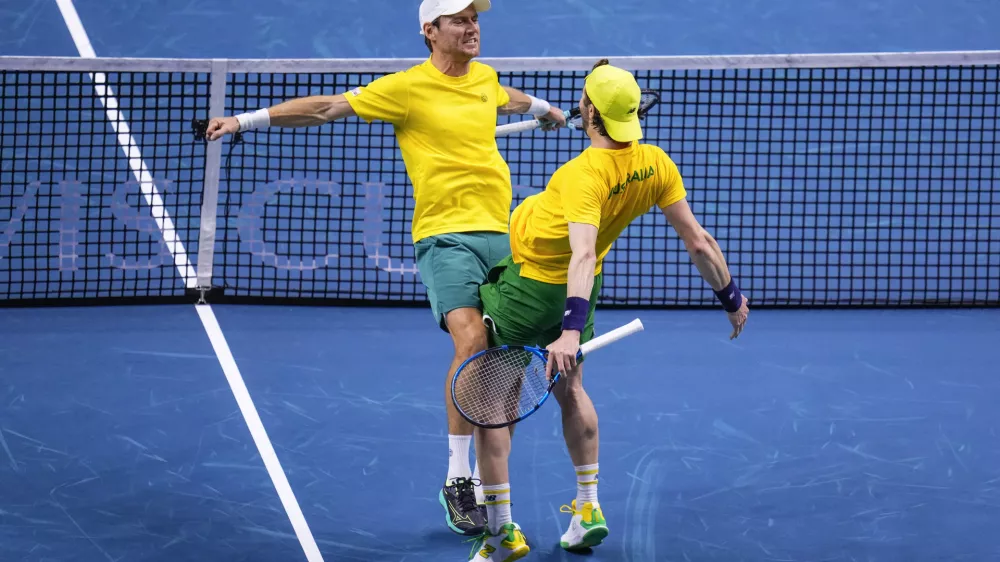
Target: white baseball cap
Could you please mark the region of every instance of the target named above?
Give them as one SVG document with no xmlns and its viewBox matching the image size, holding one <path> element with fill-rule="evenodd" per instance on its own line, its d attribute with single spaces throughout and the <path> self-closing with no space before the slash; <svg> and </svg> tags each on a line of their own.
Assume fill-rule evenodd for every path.
<svg viewBox="0 0 1000 562">
<path fill-rule="evenodd" d="M 480 13 L 488 11 L 491 6 L 490 0 L 423 0 L 419 8 L 420 26 L 420 34 L 423 35 L 423 27 L 424 23 L 431 23 L 440 16 L 456 14 L 464 10 L 471 5 Z"/>
</svg>

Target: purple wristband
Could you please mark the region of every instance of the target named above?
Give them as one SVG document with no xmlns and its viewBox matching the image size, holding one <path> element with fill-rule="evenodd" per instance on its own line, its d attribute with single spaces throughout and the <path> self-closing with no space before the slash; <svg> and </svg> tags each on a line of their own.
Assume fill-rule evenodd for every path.
<svg viewBox="0 0 1000 562">
<path fill-rule="evenodd" d="M 742 296 L 740 290 L 736 285 L 734 279 L 731 279 L 730 283 L 720 291 L 715 291 L 715 294 L 722 304 L 724 309 L 728 312 L 734 312 L 740 309 L 743 302 Z"/>
<path fill-rule="evenodd" d="M 566 301 L 562 327 L 565 330 L 575 330 L 582 333 L 585 327 L 589 308 L 589 301 L 580 297 L 568 297 Z"/>
</svg>

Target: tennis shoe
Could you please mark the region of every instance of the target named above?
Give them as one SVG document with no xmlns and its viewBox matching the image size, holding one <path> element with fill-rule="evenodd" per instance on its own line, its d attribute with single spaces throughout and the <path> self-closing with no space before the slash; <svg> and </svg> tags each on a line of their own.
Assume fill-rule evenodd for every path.
<svg viewBox="0 0 1000 562">
<path fill-rule="evenodd" d="M 514 562 L 528 555 L 530 549 L 520 528 L 516 523 L 509 523 L 502 526 L 497 536 L 490 534 L 488 530 L 476 538 L 468 559 L 471 562 Z"/>
<path fill-rule="evenodd" d="M 475 481 L 464 477 L 454 478 L 451 485 L 447 484 L 439 491 L 439 502 L 445 510 L 447 526 L 455 533 L 466 536 L 477 536 L 485 532 L 487 519 L 485 505 L 479 505 L 476 498 L 475 487 Z"/>
<path fill-rule="evenodd" d="M 578 511 L 576 499 L 570 506 L 563 505 L 559 510 L 564 513 L 569 513 L 573 515 L 567 530 L 561 537 L 560 546 L 564 549 L 570 551 L 587 549 L 601 544 L 608 535 L 609 531 L 599 503 L 586 502 Z"/>
</svg>

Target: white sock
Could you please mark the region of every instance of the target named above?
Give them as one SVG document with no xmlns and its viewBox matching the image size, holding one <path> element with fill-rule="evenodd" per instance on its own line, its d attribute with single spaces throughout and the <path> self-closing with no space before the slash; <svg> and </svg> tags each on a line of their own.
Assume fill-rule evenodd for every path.
<svg viewBox="0 0 1000 562">
<path fill-rule="evenodd" d="M 598 478 L 599 464 L 590 465 L 574 466 L 577 477 L 577 509 L 581 509 L 586 502 L 598 503 Z"/>
<path fill-rule="evenodd" d="M 483 489 L 485 497 L 485 503 L 487 510 L 488 527 L 491 534 L 497 535 L 503 525 L 512 522 L 510 495 L 510 486 L 508 482 L 500 485 L 484 485 Z"/>
<path fill-rule="evenodd" d="M 446 484 L 451 484 L 453 479 L 462 477 L 467 478 L 471 478 L 471 472 L 469 462 L 469 452 L 472 439 L 472 435 L 449 435 L 449 466 Z"/>
</svg>

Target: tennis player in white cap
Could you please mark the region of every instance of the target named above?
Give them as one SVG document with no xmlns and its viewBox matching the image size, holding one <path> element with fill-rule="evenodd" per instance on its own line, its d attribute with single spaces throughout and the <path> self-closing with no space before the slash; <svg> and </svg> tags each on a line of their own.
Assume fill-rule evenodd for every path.
<svg viewBox="0 0 1000 562">
<path fill-rule="evenodd" d="M 448 419 L 449 469 L 438 496 L 451 531 L 475 537 L 486 531 L 486 510 L 470 464 L 471 425 L 458 414 L 450 398 L 450 381 L 459 364 L 487 346 L 487 332 L 482 320 L 479 288 L 490 268 L 511 253 L 508 231 L 512 192 L 509 167 L 499 152 L 495 138 L 498 114 L 532 114 L 551 129 L 566 125 L 562 110 L 500 83 L 495 69 L 472 60 L 480 54 L 479 14 L 490 9 L 490 0 L 424 0 L 419 7 L 420 31 L 431 54 L 426 61 L 406 70 L 381 77 L 364 86 L 333 96 L 312 96 L 289 100 L 275 106 L 240 115 L 211 119 L 205 134 L 213 142 L 226 134 L 268 127 L 309 127 L 356 115 L 367 122 L 379 120 L 393 124 L 415 198 L 411 230 L 418 266 L 436 324 L 453 338 L 454 355 L 442 388 Z"/>
</svg>

